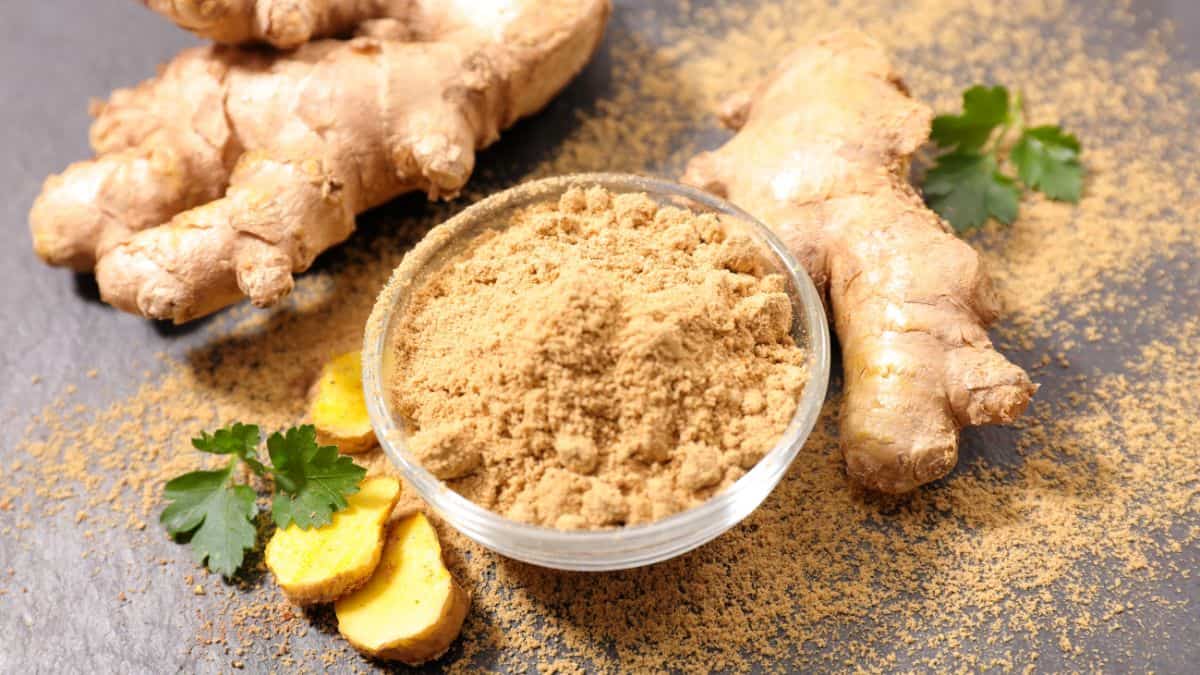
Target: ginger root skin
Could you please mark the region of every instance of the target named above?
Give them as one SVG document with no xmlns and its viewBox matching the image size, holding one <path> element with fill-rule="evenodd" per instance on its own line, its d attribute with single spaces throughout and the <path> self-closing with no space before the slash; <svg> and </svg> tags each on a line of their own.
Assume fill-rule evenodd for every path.
<svg viewBox="0 0 1200 675">
<path fill-rule="evenodd" d="M 360 453 L 375 446 L 377 442 L 370 420 L 363 390 L 361 352 L 355 351 L 337 356 L 324 366 L 314 388 L 309 414 L 316 431 L 318 441 L 323 445 L 336 445 L 342 454 Z"/>
<path fill-rule="evenodd" d="M 47 180 L 29 215 L 35 251 L 50 264 L 95 271 L 103 300 L 118 308 L 152 318 L 186 322 L 248 297 L 256 306 L 271 306 L 292 291 L 293 275 L 307 269 L 319 253 L 346 239 L 354 229 L 356 214 L 416 189 L 435 199 L 456 196 L 473 170 L 476 150 L 495 142 L 501 130 L 542 108 L 584 66 L 599 43 L 610 8 L 608 0 L 414 0 L 404 4 L 404 13 L 358 25 L 364 37 L 309 42 L 290 52 L 215 46 L 185 50 L 155 77 L 96 106 L 91 139 L 97 158 L 77 163 Z"/>
<path fill-rule="evenodd" d="M 452 577 L 442 561 L 441 548 L 436 531 L 423 513 L 415 513 L 395 524 L 389 533 L 378 569 L 365 586 L 335 602 L 339 632 L 357 649 L 372 656 L 417 665 L 438 658 L 447 650 L 459 633 L 470 604 L 469 596 Z"/>
<path fill-rule="evenodd" d="M 683 180 L 729 199 L 772 227 L 807 270 L 825 298 L 842 350 L 845 385 L 840 418 L 840 442 L 849 475 L 870 489 L 899 494 L 946 475 L 956 464 L 959 432 L 963 426 L 1009 422 L 1023 413 L 1036 389 L 1025 372 L 994 350 L 985 329 L 1000 313 L 999 301 L 977 253 L 928 208 L 907 180 L 910 157 L 928 137 L 932 114 L 928 107 L 910 98 L 881 46 L 861 33 L 839 30 L 795 51 L 752 91 L 732 96 L 721 117 L 739 133 L 721 148 L 692 158 Z"/>
<path fill-rule="evenodd" d="M 164 16 L 182 28 L 204 38 L 227 44 L 265 43 L 281 49 L 294 48 L 313 39 L 334 36 L 347 32 L 363 21 L 402 12 L 408 0 L 142 0 L 147 7 Z"/>
<path fill-rule="evenodd" d="M 347 498 L 348 507 L 333 514 L 331 523 L 323 527 L 303 530 L 294 524 L 276 531 L 266 546 L 264 558 L 277 583 L 289 599 L 298 604 L 330 602 L 361 586 L 372 576 L 381 558 L 385 525 L 400 497 L 401 484 L 392 477 L 375 477 L 364 480 L 359 491 Z"/>
</svg>

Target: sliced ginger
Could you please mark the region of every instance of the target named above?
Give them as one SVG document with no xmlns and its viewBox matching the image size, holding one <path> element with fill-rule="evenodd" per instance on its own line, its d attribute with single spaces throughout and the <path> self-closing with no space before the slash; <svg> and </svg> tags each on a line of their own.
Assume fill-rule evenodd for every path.
<svg viewBox="0 0 1200 675">
<path fill-rule="evenodd" d="M 366 582 L 378 566 L 383 548 L 385 524 L 400 496 L 400 483 L 392 477 L 374 477 L 363 481 L 359 492 L 347 498 L 348 507 L 335 513 L 330 524 L 325 527 L 303 530 L 294 525 L 276 531 L 265 549 L 265 562 L 288 598 L 300 604 L 330 602 Z"/>
<path fill-rule="evenodd" d="M 374 575 L 362 588 L 336 601 L 335 609 L 341 634 L 359 650 L 376 657 L 401 661 L 410 665 L 416 665 L 438 657 L 447 650 L 460 631 L 469 605 L 469 597 L 453 579 L 443 562 L 437 533 L 424 515 L 418 512 L 397 523 L 389 533 L 380 563 Z"/>
<path fill-rule="evenodd" d="M 370 422 L 363 391 L 361 372 L 361 353 L 356 351 L 341 355 L 326 364 L 315 387 L 310 413 L 311 420 L 317 430 L 318 440 L 323 444 L 335 444 L 342 453 L 358 453 L 373 447 L 377 442 Z"/>
</svg>

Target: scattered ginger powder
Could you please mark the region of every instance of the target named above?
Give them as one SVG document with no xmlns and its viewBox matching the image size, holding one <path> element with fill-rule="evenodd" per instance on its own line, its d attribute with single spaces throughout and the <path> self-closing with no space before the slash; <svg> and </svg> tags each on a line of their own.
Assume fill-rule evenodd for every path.
<svg viewBox="0 0 1200 675">
<path fill-rule="evenodd" d="M 732 484 L 767 453 L 785 432 L 807 379 L 807 353 L 791 337 L 792 309 L 781 274 L 771 273 L 755 242 L 715 216 L 660 205 L 644 194 L 613 194 L 596 187 L 571 189 L 558 200 L 523 211 L 505 229 L 478 236 L 460 256 L 433 273 L 406 308 L 397 335 L 393 403 L 412 432 L 408 446 L 426 468 L 468 499 L 513 519 L 563 529 L 592 529 L 647 522 L 695 506 Z"/>
<path fill-rule="evenodd" d="M 439 523 L 447 563 L 474 603 L 458 645 L 437 665 L 454 674 L 491 670 L 552 673 L 864 671 L 1188 671 L 1196 646 L 1167 638 L 1199 634 L 1195 600 L 1200 554 L 1200 284 L 1196 284 L 1200 202 L 1200 71 L 1147 3 L 917 1 L 663 3 L 623 3 L 598 70 L 612 80 L 589 107 L 552 105 L 547 120 L 578 119 L 570 134 L 544 151 L 526 178 L 584 171 L 622 171 L 677 176 L 687 158 L 714 145 L 712 108 L 728 94 L 762 77 L 796 45 L 828 30 L 852 25 L 887 43 L 913 93 L 939 111 L 957 109 L 963 89 L 978 82 L 1004 84 L 1026 91 L 1030 121 L 1063 123 L 1082 139 L 1088 175 L 1080 205 L 1060 204 L 1026 193 L 1018 220 L 971 234 L 1007 307 L 993 337 L 1043 385 L 1030 411 L 1012 427 L 969 430 L 954 474 L 901 499 L 874 495 L 847 480 L 837 441 L 838 386 L 800 456 L 769 499 L 741 525 L 691 553 L 653 566 L 602 575 L 559 572 L 505 559 Z M 336 636 L 336 618 L 327 610 L 300 612 L 270 583 L 229 584 L 200 572 L 155 524 L 165 479 L 207 465 L 188 441 L 195 433 L 240 419 L 279 429 L 304 421 L 306 391 L 328 359 L 357 347 L 380 286 L 427 227 L 454 214 L 462 202 L 411 209 L 406 205 L 364 217 L 377 224 L 328 255 L 344 260 L 303 276 L 283 309 L 260 314 L 243 304 L 200 327 L 198 345 L 173 345 L 160 374 L 93 408 L 70 386 L 32 417 L 0 467 L 0 550 L 16 556 L 0 563 L 0 626 L 21 641 L 50 633 L 80 596 L 42 551 L 80 547 L 85 563 L 102 559 L 86 597 L 111 595 L 110 622 L 136 620 L 138 608 L 174 602 L 179 650 L 155 656 L 175 670 L 295 670 L 378 671 Z M 116 663 L 95 639 L 57 644 L 53 656 Z M 475 200 L 512 183 L 482 160 L 467 193 Z M 129 386 L 156 358 L 132 351 L 130 372 L 104 372 L 105 386 Z M 376 474 L 396 471 L 377 448 L 357 457 Z M 422 507 L 413 490 L 403 489 L 397 517 Z"/>
</svg>

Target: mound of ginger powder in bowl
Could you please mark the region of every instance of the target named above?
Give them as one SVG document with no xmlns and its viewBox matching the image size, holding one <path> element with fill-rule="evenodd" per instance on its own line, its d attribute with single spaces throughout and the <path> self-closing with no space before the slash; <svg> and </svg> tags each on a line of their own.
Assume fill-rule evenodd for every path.
<svg viewBox="0 0 1200 675">
<path fill-rule="evenodd" d="M 733 483 L 770 451 L 786 430 L 807 380 L 807 353 L 791 338 L 792 310 L 782 275 L 771 273 L 756 244 L 715 215 L 662 206 L 644 194 L 612 194 L 598 187 L 570 189 L 557 200 L 522 210 L 503 230 L 486 230 L 426 280 L 404 309 L 395 335 L 391 402 L 408 430 L 407 445 L 415 460 L 466 498 L 511 519 L 562 529 L 597 529 L 648 522 L 697 505 Z"/>
</svg>

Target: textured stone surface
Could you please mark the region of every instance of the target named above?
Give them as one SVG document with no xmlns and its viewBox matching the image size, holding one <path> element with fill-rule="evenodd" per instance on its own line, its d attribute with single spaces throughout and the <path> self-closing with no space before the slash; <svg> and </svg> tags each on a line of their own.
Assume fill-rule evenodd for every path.
<svg viewBox="0 0 1200 675">
<path fill-rule="evenodd" d="M 11 0 L 0 5 L 0 137 L 0 183 L 9 187 L 0 207 L 0 311 L 4 312 L 0 356 L 0 460 L 5 462 L 31 411 L 40 409 L 69 383 L 78 383 L 80 403 L 101 403 L 132 389 L 143 370 L 156 368 L 155 352 L 181 353 L 201 340 L 197 330 L 158 325 L 121 314 L 99 303 L 92 279 L 45 267 L 31 253 L 26 214 L 45 176 L 88 154 L 86 101 L 145 78 L 160 63 L 195 40 L 131 2 L 83 0 L 20 2 Z M 0 598 L 0 672 L 165 672 L 228 671 L 235 657 L 194 643 L 203 614 L 219 612 L 220 600 L 193 595 L 179 578 L 193 570 L 180 550 L 173 564 L 146 566 L 145 555 L 131 546 L 145 538 L 120 529 L 101 532 L 102 546 L 85 538 L 85 528 L 74 524 L 71 511 L 24 534 L 20 543 L 0 538 L 0 573 L 12 567 L 18 575 L 10 594 Z M 570 122 L 573 106 L 589 99 L 588 88 L 602 84 L 606 62 L 602 57 L 538 120 L 539 134 L 528 133 L 527 123 L 485 157 L 501 175 L 506 165 L 528 160 L 529 143 L 552 142 Z M 1200 4 L 1190 0 L 1148 0 L 1134 3 L 1153 19 L 1173 18 L 1188 58 L 1200 60 Z M 1159 655 L 1142 664 L 1145 669 L 1182 672 L 1200 661 L 1196 634 L 1145 634 L 1146 653 Z M 303 660 L 303 648 L 324 646 L 330 638 L 313 629 L 306 638 L 293 641 L 293 654 Z M 253 651 L 242 658 L 251 673 L 271 670 L 266 654 Z M 1191 601 L 1191 620 L 1178 624 L 1196 630 L 1197 586 L 1181 590 Z M 1105 634 L 1097 630 L 1086 649 L 1105 653 Z M 1053 381 L 1055 370 L 1040 375 L 1046 391 L 1062 390 Z M 102 549 L 104 556 L 81 557 L 87 549 Z M 102 374 L 93 380 L 83 374 L 94 367 Z M 122 602 L 117 594 L 136 589 Z"/>
</svg>

